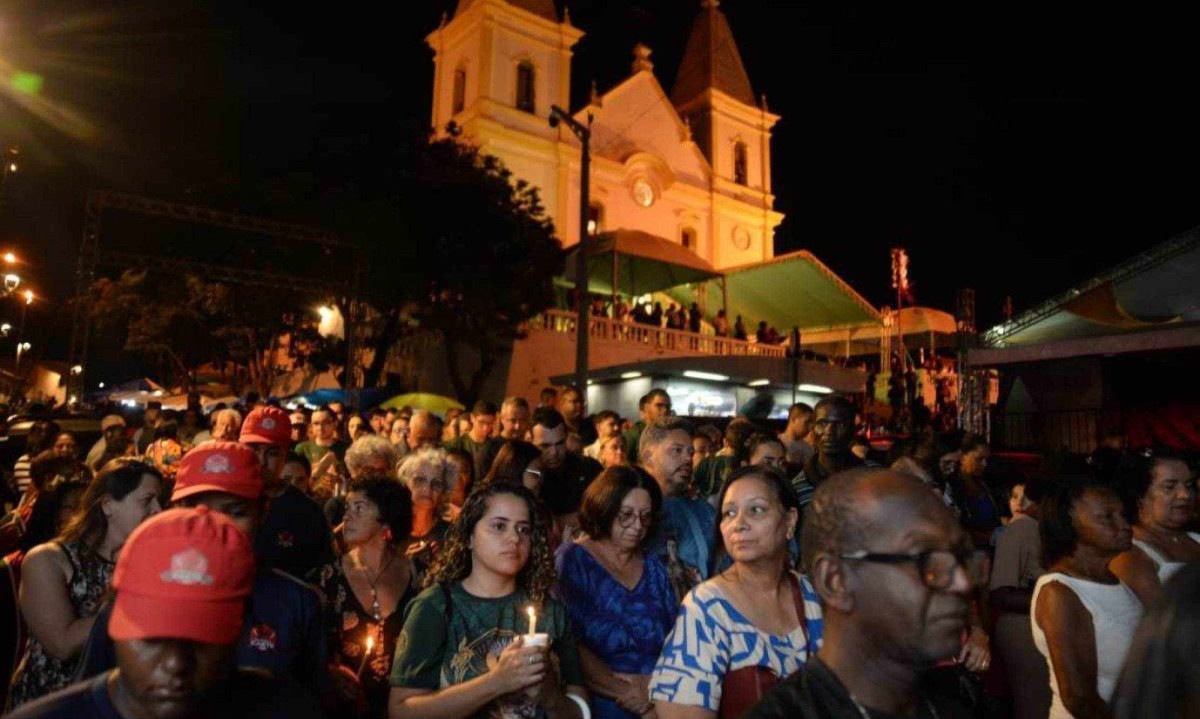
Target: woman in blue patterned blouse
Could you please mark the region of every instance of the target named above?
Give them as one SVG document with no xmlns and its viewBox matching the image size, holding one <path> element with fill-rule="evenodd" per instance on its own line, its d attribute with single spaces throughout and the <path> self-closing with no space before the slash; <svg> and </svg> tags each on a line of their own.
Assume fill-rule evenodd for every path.
<svg viewBox="0 0 1200 719">
<path fill-rule="evenodd" d="M 559 589 L 580 639 L 579 649 L 596 719 L 652 719 L 656 714 L 648 696 L 649 676 L 677 612 L 678 603 L 662 560 L 643 548 L 652 531 L 662 503 L 661 492 L 655 480 L 639 467 L 615 466 L 605 470 L 589 485 L 582 500 L 578 522 L 585 534 L 573 543 L 565 543 L 558 556 Z"/>
<path fill-rule="evenodd" d="M 712 719 L 739 716 L 777 682 L 799 669 L 819 648 L 824 626 L 818 597 L 807 581 L 789 569 L 788 542 L 794 535 L 798 517 L 798 502 L 788 480 L 773 468 L 751 465 L 730 473 L 718 496 L 717 551 L 726 550 L 733 561 L 728 569 L 695 587 L 684 599 L 678 618 L 651 675 L 650 695 L 660 719 Z"/>
</svg>

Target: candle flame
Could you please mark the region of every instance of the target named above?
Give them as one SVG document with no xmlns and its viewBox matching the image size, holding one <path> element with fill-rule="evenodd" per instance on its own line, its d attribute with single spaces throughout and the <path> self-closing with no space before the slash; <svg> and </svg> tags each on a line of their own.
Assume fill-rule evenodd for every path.
<svg viewBox="0 0 1200 719">
<path fill-rule="evenodd" d="M 374 645 L 374 636 L 369 636 L 366 641 L 366 650 L 369 654 L 373 649 Z"/>
</svg>

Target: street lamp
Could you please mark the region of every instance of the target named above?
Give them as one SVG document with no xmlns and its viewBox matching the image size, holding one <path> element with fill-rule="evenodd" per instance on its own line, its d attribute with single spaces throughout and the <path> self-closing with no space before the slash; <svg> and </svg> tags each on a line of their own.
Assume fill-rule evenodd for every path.
<svg viewBox="0 0 1200 719">
<path fill-rule="evenodd" d="M 5 293 L 12 293 L 20 286 L 21 280 L 20 276 L 14 273 L 8 273 L 3 278 Z"/>
<path fill-rule="evenodd" d="M 560 122 L 566 125 L 575 135 L 582 145 L 580 182 L 579 241 L 577 250 L 575 288 L 577 297 L 577 343 L 575 385 L 584 401 L 585 408 L 588 367 L 588 354 L 589 310 L 587 272 L 587 258 L 589 230 L 588 224 L 590 204 L 590 140 L 593 115 L 588 112 L 586 125 L 582 124 L 557 105 L 552 105 L 548 120 L 551 128 L 557 128 Z"/>
</svg>

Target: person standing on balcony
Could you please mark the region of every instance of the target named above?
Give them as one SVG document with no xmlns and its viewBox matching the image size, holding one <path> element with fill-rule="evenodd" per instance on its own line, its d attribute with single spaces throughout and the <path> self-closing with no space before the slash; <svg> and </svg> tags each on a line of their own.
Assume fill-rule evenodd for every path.
<svg viewBox="0 0 1200 719">
<path fill-rule="evenodd" d="M 725 310 L 723 309 L 718 311 L 716 316 L 713 321 L 714 332 L 717 337 L 728 337 L 730 330 L 729 322 Z"/>
</svg>

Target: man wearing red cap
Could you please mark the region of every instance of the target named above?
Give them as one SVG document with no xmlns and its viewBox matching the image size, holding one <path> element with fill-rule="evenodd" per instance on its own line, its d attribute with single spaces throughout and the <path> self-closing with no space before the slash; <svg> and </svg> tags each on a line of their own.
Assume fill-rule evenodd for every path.
<svg viewBox="0 0 1200 719">
<path fill-rule="evenodd" d="M 255 540 L 256 555 L 267 565 L 282 570 L 298 578 L 305 578 L 310 571 L 335 560 L 332 532 L 319 504 L 280 477 L 291 440 L 291 422 L 287 412 L 277 407 L 260 406 L 251 411 L 242 426 L 238 442 L 256 451 L 262 466 L 262 482 L 264 492 L 269 501 L 268 510 Z"/>
<path fill-rule="evenodd" d="M 107 631 L 116 643 L 117 668 L 26 705 L 10 716 L 16 719 L 192 719 L 291 718 L 316 719 L 321 716 L 318 704 L 302 686 L 235 668 L 235 646 L 244 624 L 244 608 L 255 578 L 254 558 L 249 539 L 228 517 L 204 508 L 167 510 L 146 521 L 126 540 L 112 578 L 116 597 Z"/>
<path fill-rule="evenodd" d="M 236 662 L 239 667 L 261 669 L 275 676 L 292 678 L 328 698 L 333 687 L 327 671 L 328 651 L 319 591 L 284 572 L 260 567 L 254 576 L 246 621 L 236 648 Z M 190 450 L 180 462 L 171 499 L 175 507 L 203 507 L 228 517 L 253 542 L 263 514 L 263 485 L 259 461 L 254 451 L 238 443 L 213 441 Z M 86 678 L 111 669 L 118 662 L 105 631 L 111 609 L 110 604 L 100 610 L 82 656 L 78 678 Z"/>
</svg>

